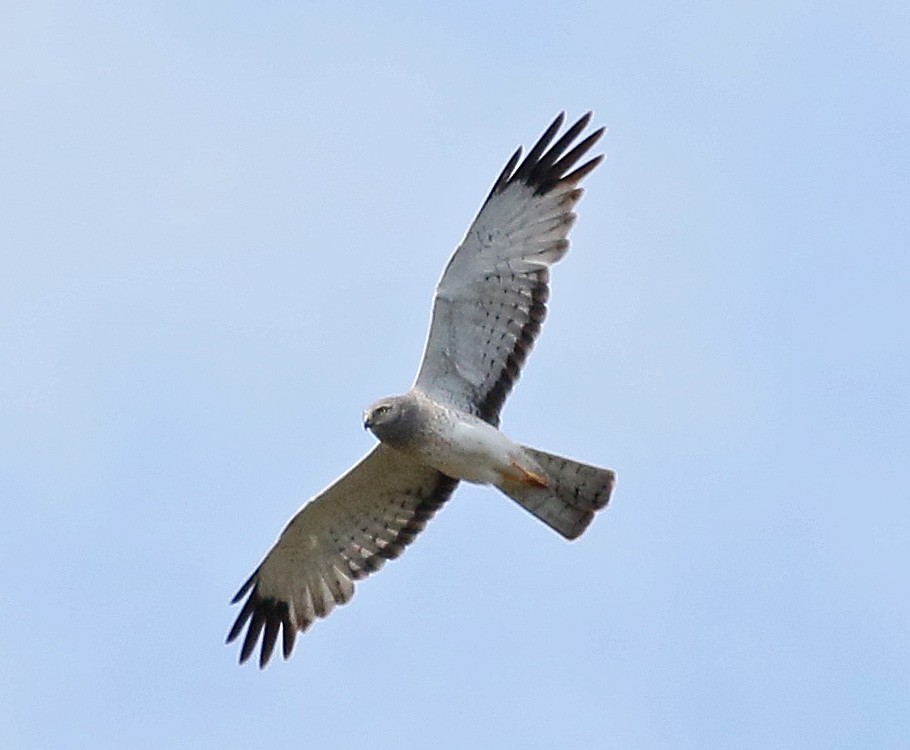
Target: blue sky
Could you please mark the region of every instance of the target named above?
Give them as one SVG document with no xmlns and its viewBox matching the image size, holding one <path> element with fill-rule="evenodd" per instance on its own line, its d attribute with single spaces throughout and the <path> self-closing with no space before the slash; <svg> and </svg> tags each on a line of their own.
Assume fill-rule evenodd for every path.
<svg viewBox="0 0 910 750">
<path fill-rule="evenodd" d="M 6 2 L 0 16 L 0 579 L 3 590 L 0 746 L 121 748 L 277 746 L 632 748 L 904 747 L 910 734 L 910 460 L 910 83 L 910 11 L 905 3 L 497 4 L 390 4 L 366 11 L 297 3 L 57 3 Z M 354 601 L 302 636 L 291 662 L 241 669 L 223 639 L 234 613 L 226 604 L 294 511 L 371 446 L 359 413 L 374 398 L 406 389 L 415 375 L 436 278 L 505 160 L 564 108 L 572 116 L 594 109 L 608 159 L 588 181 L 569 257 L 554 270 L 551 317 L 504 415 L 503 428 L 523 442 L 618 469 L 614 501 L 581 539 L 570 545 L 492 490 L 464 486 L 401 559 L 359 585 Z"/>
</svg>

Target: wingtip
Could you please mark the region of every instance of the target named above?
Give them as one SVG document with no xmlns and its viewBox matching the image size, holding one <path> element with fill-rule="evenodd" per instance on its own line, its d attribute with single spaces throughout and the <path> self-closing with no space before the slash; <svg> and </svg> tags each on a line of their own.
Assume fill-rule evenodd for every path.
<svg viewBox="0 0 910 750">
<path fill-rule="evenodd" d="M 260 569 L 258 567 L 242 585 L 240 588 L 230 601 L 231 605 L 237 604 L 251 588 L 255 582 Z"/>
<path fill-rule="evenodd" d="M 564 119 L 564 112 L 560 113 L 529 152 L 510 179 L 510 183 L 516 181 L 524 182 L 535 188 L 535 192 L 540 194 L 545 193 L 558 183 L 566 183 L 568 177 L 577 182 L 600 162 L 589 159 L 581 168 L 570 171 L 585 156 L 606 131 L 603 126 L 577 141 L 593 119 L 593 110 L 585 113 L 563 131 L 560 137 L 556 137 L 562 127 Z"/>
<path fill-rule="evenodd" d="M 589 110 L 581 116 L 576 123 L 581 129 L 583 129 L 588 126 L 593 117 L 593 110 Z"/>
<path fill-rule="evenodd" d="M 584 163 L 579 167 L 562 178 L 559 182 L 568 185 L 574 185 L 578 183 L 595 169 L 605 158 L 605 154 L 600 154 Z"/>
<path fill-rule="evenodd" d="M 282 654 L 284 659 L 288 660 L 292 654 L 296 639 L 297 629 L 288 623 L 284 623 L 283 630 Z"/>
</svg>

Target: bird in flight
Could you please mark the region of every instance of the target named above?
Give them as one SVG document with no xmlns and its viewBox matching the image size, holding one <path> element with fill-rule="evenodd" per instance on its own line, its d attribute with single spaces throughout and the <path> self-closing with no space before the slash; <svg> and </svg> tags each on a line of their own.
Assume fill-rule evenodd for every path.
<svg viewBox="0 0 910 750">
<path fill-rule="evenodd" d="M 492 485 L 567 539 L 577 538 L 609 500 L 617 477 L 610 471 L 515 443 L 498 429 L 500 412 L 540 331 L 549 294 L 549 267 L 567 254 L 567 235 L 577 216 L 572 212 L 582 195 L 581 182 L 602 161 L 603 155 L 585 159 L 604 131 L 602 127 L 579 140 L 592 119 L 589 112 L 560 134 L 565 114 L 557 117 L 523 159 L 521 147 L 509 159 L 464 238 L 449 261 L 436 288 L 426 346 L 415 383 L 405 394 L 378 400 L 363 413 L 364 424 L 380 442 L 349 471 L 303 506 L 287 525 L 274 545 L 231 602 L 235 605 L 247 596 L 226 640 L 230 644 L 246 630 L 238 660 L 244 664 L 261 640 L 259 666 L 266 667 L 281 633 L 283 656 L 290 657 L 297 634 L 353 597 L 354 583 L 400 555 L 452 493 L 460 481 Z"/>
</svg>

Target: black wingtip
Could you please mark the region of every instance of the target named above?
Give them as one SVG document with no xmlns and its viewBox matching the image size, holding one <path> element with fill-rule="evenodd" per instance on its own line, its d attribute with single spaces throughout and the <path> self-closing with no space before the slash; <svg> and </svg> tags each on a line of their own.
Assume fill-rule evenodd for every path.
<svg viewBox="0 0 910 750">
<path fill-rule="evenodd" d="M 512 176 L 513 172 L 521 157 L 522 153 L 522 148 L 520 145 L 513 154 L 497 178 L 489 193 L 488 198 L 500 191 L 507 185 Z"/>
<path fill-rule="evenodd" d="M 521 161 L 521 148 L 516 151 L 494 183 L 490 196 L 503 191 L 508 185 L 519 182 L 534 188 L 536 194 L 545 194 L 562 182 L 577 183 L 598 165 L 603 155 L 592 158 L 574 171 L 570 171 L 602 137 L 606 129 L 602 126 L 577 143 L 574 142 L 589 125 L 593 117 L 593 111 L 588 111 L 579 118 L 556 139 L 565 121 L 565 112 L 559 113 Z"/>
<path fill-rule="evenodd" d="M 548 127 L 528 153 L 524 160 L 512 176 L 512 180 L 526 180 L 544 153 L 563 124 L 565 117 L 565 113 L 561 111 Z"/>
<path fill-rule="evenodd" d="M 289 659 L 294 648 L 297 631 L 297 629 L 291 622 L 289 614 L 282 620 L 282 653 L 285 660 Z"/>
<path fill-rule="evenodd" d="M 257 568 L 244 583 L 231 600 L 229 604 L 237 604 L 251 588 L 255 582 L 260 569 Z"/>
<path fill-rule="evenodd" d="M 605 159 L 605 155 L 600 154 L 587 162 L 575 170 L 564 177 L 562 181 L 570 184 L 579 182 L 591 172 Z"/>
<path fill-rule="evenodd" d="M 253 613 L 242 646 L 239 658 L 239 663 L 244 664 L 249 658 L 254 650 L 260 635 L 266 623 L 266 616 L 261 608 L 257 608 Z"/>
<path fill-rule="evenodd" d="M 281 620 L 279 616 L 274 616 L 279 613 L 273 611 L 266 616 L 266 620 L 263 638 L 261 646 L 259 662 L 259 668 L 263 670 L 271 657 L 276 643 L 281 624 Z"/>
<path fill-rule="evenodd" d="M 244 604 L 233 624 L 226 638 L 226 643 L 229 644 L 239 636 L 247 622 L 253 614 L 256 607 L 256 599 L 255 595 L 251 595 Z"/>
<path fill-rule="evenodd" d="M 282 637 L 282 651 L 285 659 L 289 658 L 293 649 L 298 629 L 292 621 L 289 603 L 259 596 L 258 587 L 254 587 L 245 601 L 226 638 L 225 643 L 229 644 L 237 640 L 246 628 L 238 660 L 241 665 L 247 662 L 255 651 L 261 634 L 262 638 L 258 661 L 260 669 L 265 668 L 273 655 L 280 633 Z M 242 596 L 250 587 L 247 582 L 237 596 Z"/>
</svg>

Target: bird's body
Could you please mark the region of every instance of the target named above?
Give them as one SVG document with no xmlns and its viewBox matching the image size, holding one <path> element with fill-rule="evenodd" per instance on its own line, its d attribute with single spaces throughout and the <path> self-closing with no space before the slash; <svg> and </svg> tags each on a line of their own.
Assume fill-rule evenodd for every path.
<svg viewBox="0 0 910 750">
<path fill-rule="evenodd" d="M 285 659 L 291 654 L 297 633 L 353 596 L 354 583 L 399 555 L 452 493 L 460 480 L 494 486 L 566 538 L 577 538 L 609 500 L 615 481 L 614 472 L 515 443 L 498 429 L 500 411 L 539 332 L 549 295 L 549 268 L 568 252 L 567 235 L 575 219 L 573 209 L 583 193 L 578 184 L 601 162 L 601 155 L 576 166 L 603 133 L 601 128 L 575 143 L 590 121 L 590 112 L 556 138 L 564 118 L 560 114 L 522 161 L 520 148 L 507 163 L 466 235 L 447 265 L 437 287 L 424 355 L 413 387 L 406 394 L 377 401 L 364 414 L 364 423 L 381 441 L 357 465 L 311 500 L 292 518 L 269 553 L 233 599 L 234 604 L 247 597 L 226 639 L 231 642 L 246 629 L 239 661 L 248 659 L 261 637 L 260 667 L 269 661 L 280 632 Z"/>
<path fill-rule="evenodd" d="M 385 444 L 417 461 L 453 478 L 477 484 L 498 484 L 510 477 L 516 479 L 522 475 L 521 467 L 526 467 L 526 473 L 540 473 L 541 469 L 522 447 L 511 440 L 501 431 L 478 417 L 458 411 L 434 401 L 413 388 L 404 395 L 381 400 L 368 409 L 365 415 L 365 425 Z M 378 410 L 383 412 L 378 416 L 374 416 Z"/>
</svg>

